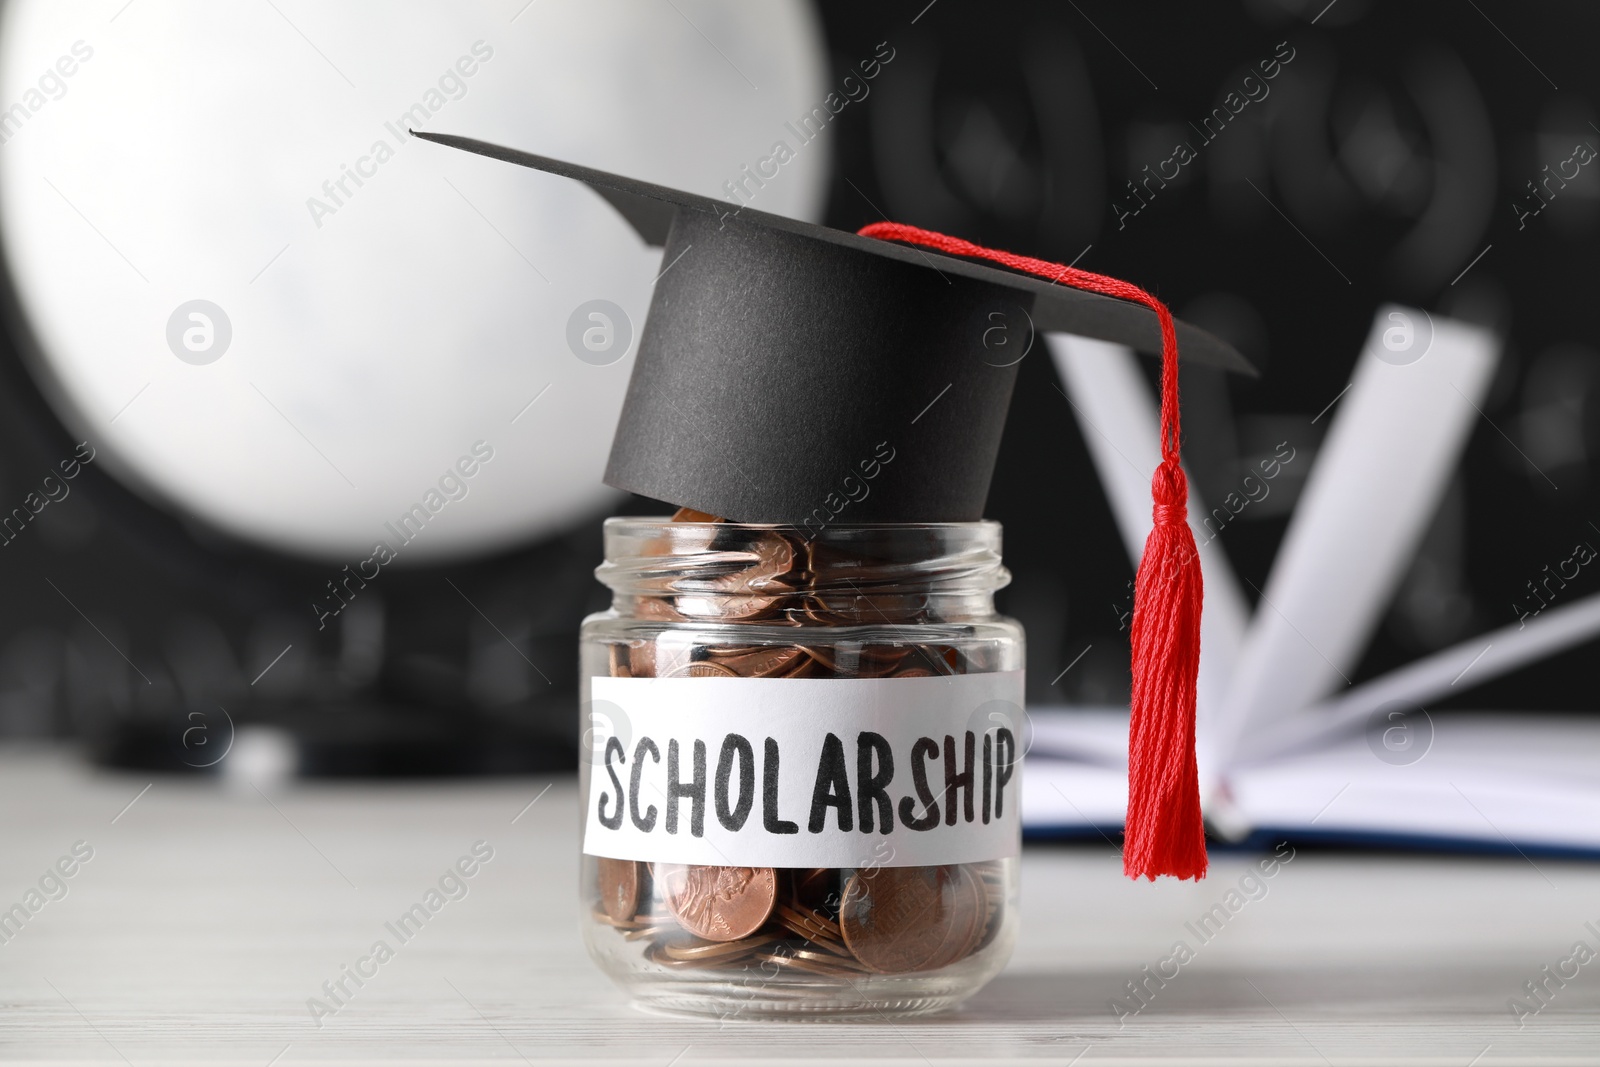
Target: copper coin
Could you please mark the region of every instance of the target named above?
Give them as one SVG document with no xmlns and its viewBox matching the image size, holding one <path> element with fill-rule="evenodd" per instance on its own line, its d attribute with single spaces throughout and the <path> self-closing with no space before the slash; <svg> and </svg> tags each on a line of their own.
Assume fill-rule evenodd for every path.
<svg viewBox="0 0 1600 1067">
<path fill-rule="evenodd" d="M 617 644 L 608 645 L 609 663 L 609 674 L 613 677 L 631 677 L 631 670 L 628 646 Z"/>
<path fill-rule="evenodd" d="M 879 868 L 859 871 L 847 882 L 840 911 L 840 924 L 845 942 L 860 963 L 879 974 L 900 974 L 924 969 L 944 951 L 952 922 L 956 917 L 956 898 L 962 883 L 955 866 Z"/>
<path fill-rule="evenodd" d="M 641 888 L 641 907 L 636 913 L 633 920 L 636 925 L 651 926 L 677 926 L 676 917 L 663 906 L 654 905 L 648 901 L 648 891 Z M 640 867 L 645 871 L 649 870 L 649 864 L 641 863 Z"/>
<path fill-rule="evenodd" d="M 747 551 L 754 557 L 750 568 L 738 576 L 746 588 L 759 590 L 794 570 L 795 549 L 788 539 L 777 533 L 766 532 L 758 535 Z"/>
<path fill-rule="evenodd" d="M 707 940 L 721 942 L 736 941 L 751 935 L 767 921 L 776 902 L 777 878 L 773 868 L 660 864 L 655 871 L 661 882 L 668 907 L 686 930 Z"/>
<path fill-rule="evenodd" d="M 672 597 L 664 596 L 641 596 L 636 599 L 634 613 L 638 618 L 661 621 L 680 621 L 685 617 L 676 607 Z"/>
<path fill-rule="evenodd" d="M 598 883 L 600 900 L 607 914 L 618 922 L 632 920 L 637 910 L 640 892 L 640 881 L 638 863 L 601 856 L 598 860 Z"/>
<path fill-rule="evenodd" d="M 974 937 L 960 958 L 965 958 L 976 953 L 988 945 L 993 938 L 996 924 L 995 920 L 997 915 L 996 910 L 986 900 L 983 916 L 975 931 Z"/>
<path fill-rule="evenodd" d="M 831 611 L 826 603 L 819 597 L 813 594 L 805 597 L 802 606 L 806 618 L 819 625 L 826 626 L 836 625 L 847 620 Z"/>
<path fill-rule="evenodd" d="M 994 913 L 991 898 L 981 877 L 968 866 L 964 870 L 972 882 L 977 903 L 977 920 L 974 925 L 972 935 L 957 958 L 962 959 L 974 953 L 985 940 Z"/>
<path fill-rule="evenodd" d="M 865 656 L 860 659 L 856 675 L 860 677 L 870 678 L 893 677 L 900 669 L 905 657 L 901 656 L 890 658 L 875 655 L 870 657 Z"/>
<path fill-rule="evenodd" d="M 770 938 L 758 936 L 737 941 L 727 942 L 703 942 L 687 944 L 667 944 L 662 948 L 665 954 L 675 960 L 730 960 L 772 944 Z"/>
<path fill-rule="evenodd" d="M 801 648 L 802 655 L 783 677 L 794 679 L 825 677 L 829 673 L 815 661 L 806 649 Z"/>
<path fill-rule="evenodd" d="M 703 645 L 703 650 L 709 658 L 720 660 L 732 659 L 762 651 L 764 646 L 758 645 Z"/>
<path fill-rule="evenodd" d="M 851 971 L 861 972 L 866 969 L 852 957 L 808 949 L 795 948 L 788 950 L 792 958 Z"/>
<path fill-rule="evenodd" d="M 777 596 L 738 594 L 717 594 L 713 595 L 682 595 L 676 598 L 675 606 L 679 617 L 713 620 L 750 620 L 763 617 L 776 611 L 782 598 Z"/>
<path fill-rule="evenodd" d="M 630 677 L 651 678 L 656 677 L 656 642 L 652 639 L 645 639 L 630 645 L 627 658 Z"/>
<path fill-rule="evenodd" d="M 841 974 L 851 974 L 839 966 L 828 966 L 808 960 L 800 960 L 781 952 L 756 952 L 755 957 L 763 963 L 772 963 L 783 971 L 803 971 L 807 974 L 815 974 L 822 977 L 837 977 Z"/>
<path fill-rule="evenodd" d="M 775 914 L 780 923 L 810 940 L 817 941 L 839 941 L 843 937 L 840 928 L 835 924 L 826 920 L 806 915 L 780 903 L 776 907 Z"/>
<path fill-rule="evenodd" d="M 964 866 L 956 866 L 957 878 L 954 907 L 944 946 L 927 967 L 931 969 L 942 968 L 965 958 L 982 934 L 987 912 L 987 903 L 980 881 Z"/>
<path fill-rule="evenodd" d="M 774 646 L 744 651 L 735 654 L 716 657 L 714 661 L 728 668 L 741 677 L 781 677 L 798 665 L 805 653 L 802 649 L 792 646 Z"/>
<path fill-rule="evenodd" d="M 835 668 L 835 650 L 830 647 L 821 645 L 800 645 L 799 647 L 813 673 L 822 672 L 833 672 Z"/>
<path fill-rule="evenodd" d="M 959 673 L 944 656 L 941 649 L 929 646 L 916 646 L 913 653 L 905 664 L 906 669 L 914 669 L 927 672 L 915 676 L 939 676 Z"/>
<path fill-rule="evenodd" d="M 781 968 L 832 977 L 861 976 L 867 970 L 852 958 L 837 957 L 801 950 L 776 949 L 768 954 L 757 954 L 757 959 L 777 964 Z"/>
<path fill-rule="evenodd" d="M 861 621 L 894 623 L 906 621 L 913 611 L 922 608 L 922 598 L 909 598 L 905 596 L 861 593 L 848 606 L 848 610 Z"/>
<path fill-rule="evenodd" d="M 777 965 L 782 969 L 799 971 L 822 977 L 842 977 L 860 973 L 860 969 L 846 965 L 827 964 L 785 954 L 775 953 L 756 953 L 755 958 L 760 961 Z"/>
<path fill-rule="evenodd" d="M 744 567 L 724 576 L 723 581 L 740 588 L 760 588 L 760 583 L 791 573 L 794 569 L 796 558 L 795 544 L 776 530 L 749 530 L 743 532 L 743 536 L 726 536 L 718 540 L 717 548 L 728 550 L 732 559 L 744 561 Z"/>
<path fill-rule="evenodd" d="M 778 923 L 785 931 L 796 936 L 809 948 L 842 958 L 854 959 L 853 955 L 841 940 L 823 937 L 811 930 L 794 922 L 788 916 L 779 916 Z"/>
<path fill-rule="evenodd" d="M 780 534 L 770 531 L 731 531 L 717 538 L 709 547 L 714 553 L 700 568 L 700 575 L 716 575 L 708 579 L 697 577 L 695 588 L 707 588 L 716 592 L 732 594 L 764 594 L 769 592 L 790 593 L 794 588 L 785 579 L 793 570 L 795 555 L 794 546 Z"/>
<path fill-rule="evenodd" d="M 848 644 L 800 646 L 822 668 L 849 676 L 873 677 L 888 673 L 893 667 L 903 661 L 909 653 L 909 649 L 897 646 L 863 646 Z"/>
<path fill-rule="evenodd" d="M 719 961 L 677 960 L 666 954 L 664 945 L 657 941 L 647 948 L 644 953 L 644 958 L 649 962 L 668 969 L 702 969 L 716 966 Z"/>
<path fill-rule="evenodd" d="M 801 913 L 781 903 L 775 909 L 775 917 L 788 928 L 801 934 L 811 940 L 842 942 L 842 930 L 837 924 Z"/>
<path fill-rule="evenodd" d="M 1002 924 L 1006 903 L 1003 889 L 985 880 L 987 909 L 985 926 L 973 951 L 980 951 L 995 939 Z"/>
<path fill-rule="evenodd" d="M 891 677 L 898 678 L 913 678 L 934 677 L 934 672 L 928 669 L 920 667 L 912 667 L 901 670 L 895 672 Z"/>
<path fill-rule="evenodd" d="M 633 930 L 639 928 L 639 923 L 632 920 L 615 920 L 602 907 L 598 907 L 591 912 L 591 918 L 597 923 L 625 931 Z"/>
<path fill-rule="evenodd" d="M 842 545 L 830 545 L 814 540 L 807 543 L 806 563 L 817 584 L 833 587 L 849 587 L 859 583 L 883 580 L 884 575 L 894 566 L 894 561 L 876 558 L 862 558 L 855 550 Z"/>
<path fill-rule="evenodd" d="M 686 507 L 681 507 L 671 517 L 671 522 L 724 523 L 726 519 L 705 512 Z"/>
<path fill-rule="evenodd" d="M 737 677 L 736 672 L 715 662 L 707 660 L 688 663 L 674 669 L 663 676 L 667 678 L 682 677 Z"/>
</svg>

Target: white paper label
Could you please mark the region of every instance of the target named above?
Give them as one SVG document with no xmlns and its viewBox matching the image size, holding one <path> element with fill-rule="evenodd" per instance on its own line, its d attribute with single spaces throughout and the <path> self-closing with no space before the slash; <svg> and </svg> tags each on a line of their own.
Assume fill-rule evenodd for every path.
<svg viewBox="0 0 1600 1067">
<path fill-rule="evenodd" d="M 1023 671 L 924 678 L 862 679 L 660 678 L 592 678 L 589 722 L 601 732 L 593 740 L 583 851 L 594 856 L 707 865 L 791 867 L 917 866 L 979 861 L 1015 855 L 1019 849 Z"/>
</svg>

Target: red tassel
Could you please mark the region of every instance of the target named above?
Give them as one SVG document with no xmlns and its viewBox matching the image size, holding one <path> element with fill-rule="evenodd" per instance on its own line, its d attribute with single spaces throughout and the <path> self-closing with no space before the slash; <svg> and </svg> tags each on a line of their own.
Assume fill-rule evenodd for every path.
<svg viewBox="0 0 1600 1067">
<path fill-rule="evenodd" d="M 1131 283 L 1058 264 L 982 247 L 963 240 L 901 224 L 883 221 L 860 229 L 861 235 L 931 248 L 947 254 L 984 260 L 1065 285 L 1139 303 L 1156 312 L 1162 329 L 1161 462 L 1152 480 L 1153 525 L 1137 572 L 1132 628 L 1132 680 L 1124 870 L 1132 878 L 1166 875 L 1199 879 L 1207 872 L 1207 859 L 1195 751 L 1195 709 L 1203 586 L 1196 546 L 1186 515 L 1187 485 L 1180 463 L 1180 429 L 1176 332 L 1170 312 L 1159 300 Z"/>
</svg>

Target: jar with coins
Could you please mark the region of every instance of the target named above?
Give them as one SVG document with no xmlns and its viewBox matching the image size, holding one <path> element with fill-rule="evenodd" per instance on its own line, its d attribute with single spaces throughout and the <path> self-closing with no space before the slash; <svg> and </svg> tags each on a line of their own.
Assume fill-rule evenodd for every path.
<svg viewBox="0 0 1600 1067">
<path fill-rule="evenodd" d="M 585 621 L 581 644 L 581 923 L 591 956 L 644 1007 L 725 1018 L 916 1014 L 946 1008 L 973 993 L 1002 969 L 1015 942 L 1023 735 L 1023 638 L 1018 624 L 995 613 L 992 594 L 1010 578 L 1000 560 L 1000 527 L 990 522 L 853 525 L 749 525 L 683 510 L 672 519 L 611 519 L 605 527 L 606 559 L 596 574 L 614 593 L 612 608 Z"/>
</svg>

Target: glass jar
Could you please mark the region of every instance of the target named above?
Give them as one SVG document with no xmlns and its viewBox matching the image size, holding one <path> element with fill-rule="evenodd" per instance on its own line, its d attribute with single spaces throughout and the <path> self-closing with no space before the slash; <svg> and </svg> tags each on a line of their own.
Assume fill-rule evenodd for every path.
<svg viewBox="0 0 1600 1067">
<path fill-rule="evenodd" d="M 615 592 L 612 609 L 587 618 L 581 633 L 583 850 L 580 879 L 581 923 L 591 957 L 644 1007 L 727 1018 L 912 1014 L 940 1010 L 972 994 L 1003 968 L 1016 936 L 1023 644 L 1020 626 L 994 612 L 993 593 L 1010 579 L 1000 560 L 1000 528 L 994 522 L 833 526 L 806 532 L 787 526 L 629 518 L 605 523 L 606 560 L 596 575 Z"/>
</svg>

